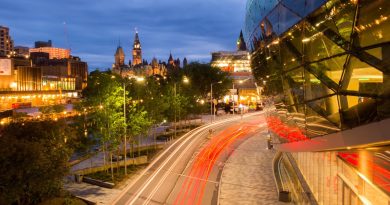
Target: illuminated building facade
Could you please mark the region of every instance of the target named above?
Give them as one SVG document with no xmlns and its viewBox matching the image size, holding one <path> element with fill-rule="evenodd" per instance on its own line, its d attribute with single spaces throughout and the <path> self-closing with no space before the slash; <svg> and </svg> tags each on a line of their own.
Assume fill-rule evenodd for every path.
<svg viewBox="0 0 390 205">
<path fill-rule="evenodd" d="M 15 56 L 29 58 L 29 47 L 21 46 L 15 46 L 14 48 Z"/>
<path fill-rule="evenodd" d="M 234 89 L 231 89 L 231 93 L 223 98 L 225 103 L 234 101 L 237 105 L 241 104 L 249 107 L 255 109 L 257 104 L 260 100 L 260 96 L 261 94 L 260 89 L 257 85 L 251 71 L 250 54 L 246 49 L 246 46 L 242 31 L 237 41 L 237 51 L 221 51 L 212 53 L 211 66 L 216 67 L 226 72 L 230 73 L 230 77 L 233 79 Z"/>
<path fill-rule="evenodd" d="M 70 51 L 71 50 L 62 48 L 48 47 L 40 47 L 38 48 L 30 48 L 29 50 L 30 54 L 33 53 L 40 52 L 44 53 L 48 53 L 50 59 L 68 59 L 70 56 Z"/>
<path fill-rule="evenodd" d="M 50 59 L 46 58 L 46 60 L 40 59 L 39 63 L 33 64 L 33 59 L 27 59 L 24 57 L 14 57 L 12 58 L 0 58 L 0 112 L 15 108 L 20 108 L 20 104 L 24 107 L 30 107 L 55 104 L 64 103 L 79 97 L 79 93 L 86 87 L 88 73 L 87 64 L 76 57 L 74 57 L 67 59 Z"/>
<path fill-rule="evenodd" d="M 136 32 L 134 41 L 132 49 L 132 63 L 130 60 L 128 65 L 125 62 L 125 53 L 122 47 L 119 44 L 114 55 L 115 61 L 112 67 L 112 71 L 123 76 L 150 76 L 154 75 L 167 76 L 167 71 L 166 64 L 160 62 L 159 63 L 155 57 L 149 65 L 147 61 L 142 59 L 142 51 L 141 44 L 139 39 L 138 32 Z"/>
<path fill-rule="evenodd" d="M 317 204 L 390 204 L 390 198 L 390 153 L 390 118 L 390 1 L 384 0 L 371 1 L 367 0 L 281 0 L 277 1 L 259 0 L 248 0 L 245 24 L 245 37 L 251 54 L 251 62 L 255 79 L 270 77 L 265 88 L 280 95 L 274 96 L 276 111 L 268 113 L 267 122 L 277 149 L 283 152 L 281 159 L 283 170 L 293 170 L 282 174 L 294 179 L 301 174 L 311 191 Z M 296 203 L 310 203 L 311 197 L 295 191 L 291 193 Z M 296 183 L 294 187 L 286 187 L 291 190 L 304 187 Z M 294 164 L 299 168 L 295 173 L 292 168 Z"/>
<path fill-rule="evenodd" d="M 136 32 L 134 41 L 133 46 L 132 54 L 133 58 L 132 65 L 134 66 L 142 64 L 142 51 L 141 44 L 139 39 L 138 32 Z"/>
<path fill-rule="evenodd" d="M 240 72 L 246 72 L 251 73 L 250 55 L 248 51 L 220 51 L 218 52 L 213 52 L 212 55 L 211 65 L 214 67 L 217 67 L 224 71 L 231 73 Z"/>
<path fill-rule="evenodd" d="M 13 52 L 14 46 L 13 41 L 11 37 L 9 32 L 9 28 L 8 27 L 0 26 L 0 56 L 4 56 L 11 55 L 11 52 Z"/>
</svg>

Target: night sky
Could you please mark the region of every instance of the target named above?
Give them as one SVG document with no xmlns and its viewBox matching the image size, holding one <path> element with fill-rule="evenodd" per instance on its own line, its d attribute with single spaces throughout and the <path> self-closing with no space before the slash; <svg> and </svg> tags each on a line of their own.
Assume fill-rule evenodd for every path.
<svg viewBox="0 0 390 205">
<path fill-rule="evenodd" d="M 33 47 L 34 41 L 39 40 L 52 40 L 55 47 L 71 48 L 73 55 L 80 57 L 89 64 L 89 71 L 97 68 L 104 69 L 110 67 L 114 60 L 114 55 L 119 39 L 126 55 L 126 63 L 129 59 L 135 30 L 138 29 L 143 51 L 143 58 L 149 61 L 154 57 L 167 61 L 170 50 L 175 58 L 187 57 L 189 61 L 209 62 L 211 51 L 228 50 L 235 50 L 235 42 L 244 23 L 245 7 L 246 1 L 242 0 L 61 0 L 2 0 L 0 8 L 0 25 L 9 27 L 15 45 Z"/>
</svg>

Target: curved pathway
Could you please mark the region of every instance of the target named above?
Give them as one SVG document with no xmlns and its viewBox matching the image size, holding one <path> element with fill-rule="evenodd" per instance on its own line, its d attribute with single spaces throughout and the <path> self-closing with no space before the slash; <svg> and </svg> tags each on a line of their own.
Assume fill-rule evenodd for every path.
<svg viewBox="0 0 390 205">
<path fill-rule="evenodd" d="M 266 149 L 267 145 L 266 138 L 268 134 L 264 131 L 248 138 L 241 144 L 237 147 L 229 158 L 225 165 L 222 173 L 219 197 L 219 205 L 234 205 L 238 204 L 243 205 L 253 205 L 257 204 L 266 205 L 284 204 L 286 203 L 279 202 L 272 169 L 272 160 L 275 154 L 275 151 Z"/>
</svg>

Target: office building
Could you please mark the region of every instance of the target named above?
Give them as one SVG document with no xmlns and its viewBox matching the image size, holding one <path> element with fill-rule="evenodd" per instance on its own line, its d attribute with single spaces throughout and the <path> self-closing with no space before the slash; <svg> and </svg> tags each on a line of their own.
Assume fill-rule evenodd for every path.
<svg viewBox="0 0 390 205">
<path fill-rule="evenodd" d="M 0 56 L 7 56 L 12 55 L 12 54 L 14 47 L 13 41 L 10 35 L 9 29 L 8 27 L 0 26 Z"/>
</svg>

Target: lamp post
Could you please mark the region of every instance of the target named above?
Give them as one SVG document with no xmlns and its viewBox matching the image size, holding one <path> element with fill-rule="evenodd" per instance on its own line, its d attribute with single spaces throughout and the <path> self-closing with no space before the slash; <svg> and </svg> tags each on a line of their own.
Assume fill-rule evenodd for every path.
<svg viewBox="0 0 390 205">
<path fill-rule="evenodd" d="M 235 85 L 233 81 L 233 98 L 232 96 L 233 104 L 233 116 L 235 112 L 235 98 L 234 100 L 235 94 L 235 90 L 234 85 Z M 238 93 L 238 92 L 237 91 L 237 93 Z"/>
<path fill-rule="evenodd" d="M 127 168 L 126 164 L 127 160 L 127 132 L 126 115 L 126 84 L 124 80 L 123 82 L 123 97 L 124 101 L 123 101 L 124 119 L 124 124 L 125 122 L 124 131 L 124 163 L 125 175 L 127 175 Z M 139 82 L 143 82 L 145 79 L 142 77 L 136 77 L 136 81 Z M 133 77 L 129 77 L 129 79 L 135 78 Z M 131 82 L 130 83 L 131 85 Z"/>
<path fill-rule="evenodd" d="M 176 138 L 177 132 L 177 102 L 176 104 L 177 96 L 177 84 L 175 81 L 174 86 L 174 104 L 175 102 L 174 107 L 175 111 L 174 112 L 174 138 Z M 185 76 L 183 78 L 183 82 L 184 84 L 188 84 L 189 83 L 189 79 Z"/>
<path fill-rule="evenodd" d="M 235 114 L 235 100 L 234 98 L 235 94 L 234 96 L 235 93 L 233 93 L 233 115 Z M 239 80 L 238 83 L 241 84 L 242 84 L 246 81 L 250 79 L 251 78 L 247 78 L 243 80 Z M 235 88 L 235 84 L 233 80 L 233 92 L 234 92 Z M 237 96 L 238 94 L 238 87 L 237 89 Z M 239 102 L 239 99 L 238 100 Z"/>
<path fill-rule="evenodd" d="M 211 87 L 210 98 L 210 106 L 211 110 L 210 108 L 211 118 L 211 122 L 212 122 L 214 118 L 215 121 L 215 110 L 213 114 L 213 85 L 218 83 L 219 84 L 223 83 L 221 82 L 223 81 L 219 81 L 215 83 L 211 83 Z"/>
</svg>

